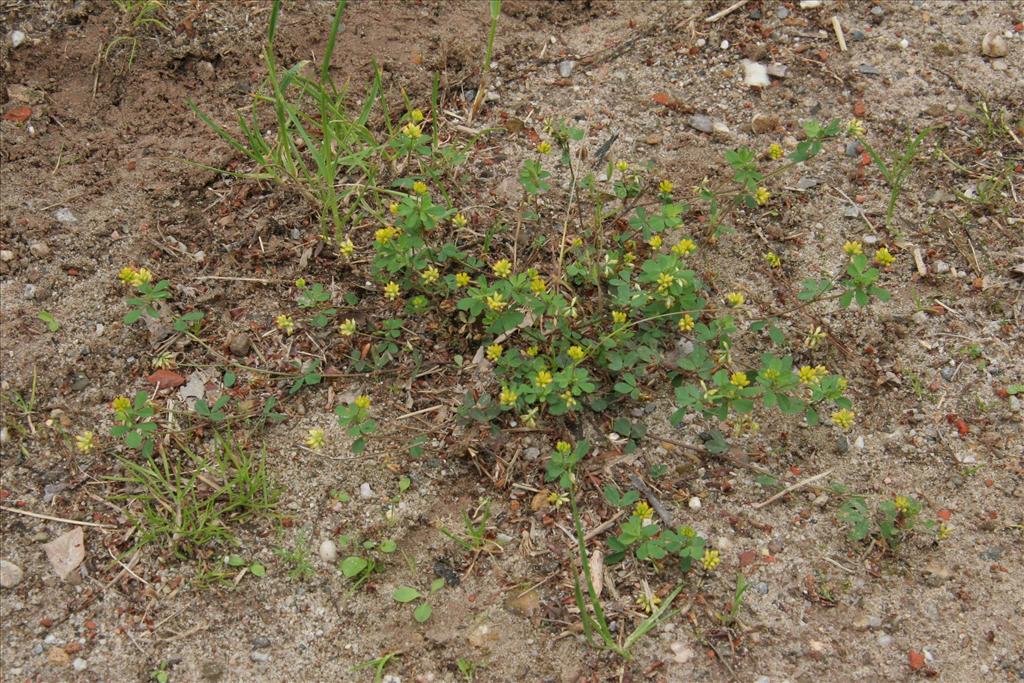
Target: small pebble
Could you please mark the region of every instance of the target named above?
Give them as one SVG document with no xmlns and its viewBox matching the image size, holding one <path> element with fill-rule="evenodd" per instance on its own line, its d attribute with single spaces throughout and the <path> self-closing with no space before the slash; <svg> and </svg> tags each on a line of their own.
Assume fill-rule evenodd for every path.
<svg viewBox="0 0 1024 683">
<path fill-rule="evenodd" d="M 255 662 L 268 662 L 271 658 L 270 654 L 261 652 L 251 652 L 250 655 L 250 659 Z"/>
<path fill-rule="evenodd" d="M 755 582 L 751 587 L 754 591 L 763 595 L 767 594 L 769 589 L 767 582 Z"/>
<path fill-rule="evenodd" d="M 904 38 L 899 41 L 899 45 L 901 49 L 907 49 L 909 46 L 909 41 L 905 38 Z"/>
<path fill-rule="evenodd" d="M 984 35 L 981 42 L 981 51 L 984 56 L 991 58 L 1003 57 L 1007 55 L 1008 49 L 1006 41 L 1001 34 L 990 32 Z"/>
<path fill-rule="evenodd" d="M 702 503 L 699 497 L 694 496 L 689 499 L 688 505 L 690 509 L 696 511 L 701 509 Z"/>
<path fill-rule="evenodd" d="M 877 5 L 871 8 L 871 14 L 877 16 L 881 16 L 884 12 L 883 7 Z"/>
<path fill-rule="evenodd" d="M 787 7 L 783 6 L 779 6 L 776 10 L 776 14 L 777 18 L 781 19 L 785 19 L 790 15 L 790 11 Z"/>
<path fill-rule="evenodd" d="M 9 250 L 0 250 L 0 261 L 8 262 L 12 261 L 15 257 L 14 252 Z"/>
<path fill-rule="evenodd" d="M 949 272 L 950 268 L 949 264 L 943 261 L 939 260 L 934 263 L 934 272 L 938 274 L 944 274 Z"/>
<path fill-rule="evenodd" d="M 859 30 L 855 30 L 851 32 L 851 40 L 854 42 L 860 42 L 865 40 L 866 36 L 864 32 Z"/>
<path fill-rule="evenodd" d="M 713 131 L 714 127 L 712 120 L 707 116 L 699 114 L 693 114 L 688 121 L 689 126 L 699 131 L 706 133 L 710 133 Z"/>
<path fill-rule="evenodd" d="M 337 561 L 338 554 L 336 543 L 332 540 L 328 539 L 323 541 L 320 545 L 319 550 L 319 555 L 322 561 L 328 564 L 332 564 Z"/>
<path fill-rule="evenodd" d="M 696 46 L 700 48 L 702 48 L 706 45 L 707 41 L 703 38 L 699 38 L 696 42 Z"/>
<path fill-rule="evenodd" d="M 920 325 L 927 323 L 928 319 L 927 314 L 923 311 L 917 311 L 911 317 L 912 321 Z"/>
<path fill-rule="evenodd" d="M 0 560 L 0 587 L 7 588 L 12 588 L 18 585 L 21 581 L 23 577 L 23 570 L 17 565 L 6 560 Z"/>
<path fill-rule="evenodd" d="M 723 39 L 720 44 L 720 49 L 725 50 L 727 50 L 730 46 L 729 40 Z"/>
<path fill-rule="evenodd" d="M 845 435 L 840 435 L 837 439 L 836 443 L 836 447 L 837 451 L 841 454 L 845 454 L 849 451 L 850 447 L 849 441 Z"/>
<path fill-rule="evenodd" d="M 29 246 L 29 250 L 31 254 L 39 258 L 44 258 L 50 254 L 50 250 L 47 244 L 41 241 L 32 241 Z"/>
<path fill-rule="evenodd" d="M 954 367 L 950 366 L 944 366 L 940 371 L 942 378 L 947 381 L 951 381 L 956 371 Z"/>
<path fill-rule="evenodd" d="M 865 441 L 862 435 L 856 438 L 853 445 L 855 449 L 862 450 L 865 445 Z"/>
<path fill-rule="evenodd" d="M 70 209 L 66 207 L 62 207 L 56 211 L 54 215 L 57 221 L 66 224 L 72 224 L 77 222 L 77 218 Z"/>
<path fill-rule="evenodd" d="M 229 349 L 233 355 L 241 357 L 247 355 L 251 348 L 251 341 L 248 335 L 244 333 L 236 333 L 229 338 Z"/>
<path fill-rule="evenodd" d="M 560 76 L 564 78 L 568 78 L 571 74 L 575 66 L 576 62 L 572 60 L 563 60 L 557 65 L 558 71 Z"/>
<path fill-rule="evenodd" d="M 800 5 L 799 5 L 801 9 L 815 9 L 821 7 L 822 3 L 822 0 L 801 0 Z"/>
<path fill-rule="evenodd" d="M 369 483 L 364 482 L 360 486 L 359 490 L 359 494 L 361 498 L 371 498 L 375 495 Z"/>
<path fill-rule="evenodd" d="M 874 66 L 870 64 L 864 63 L 858 67 L 859 72 L 864 75 L 873 76 L 878 76 L 882 73 Z"/>
<path fill-rule="evenodd" d="M 883 647 L 887 647 L 892 643 L 893 639 L 889 634 L 883 632 L 878 634 L 877 641 L 879 646 Z"/>
<path fill-rule="evenodd" d="M 743 64 L 744 70 L 744 82 L 747 86 L 754 87 L 768 87 L 770 84 L 770 79 L 768 75 L 766 67 L 760 63 L 744 60 Z"/>
<path fill-rule="evenodd" d="M 83 671 L 87 668 L 88 664 L 87 660 L 79 657 L 73 660 L 72 665 L 75 671 Z"/>
<path fill-rule="evenodd" d="M 540 449 L 536 447 L 530 447 L 524 450 L 524 458 L 529 461 L 536 460 L 540 455 Z"/>
<path fill-rule="evenodd" d="M 27 40 L 27 35 L 23 32 L 19 30 L 15 30 L 10 33 L 10 40 L 12 48 L 16 48 L 23 44 Z"/>
</svg>

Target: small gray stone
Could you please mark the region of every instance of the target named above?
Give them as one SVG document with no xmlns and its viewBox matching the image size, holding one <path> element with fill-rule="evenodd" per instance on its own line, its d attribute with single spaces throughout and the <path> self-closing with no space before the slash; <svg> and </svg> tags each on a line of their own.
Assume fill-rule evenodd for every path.
<svg viewBox="0 0 1024 683">
<path fill-rule="evenodd" d="M 775 15 L 776 13 L 777 18 L 785 20 L 790 14 L 790 10 L 784 6 L 780 6 L 776 10 Z"/>
<path fill-rule="evenodd" d="M 73 659 L 72 666 L 75 671 L 84 671 L 88 666 L 88 661 L 85 659 L 80 657 Z"/>
<path fill-rule="evenodd" d="M 12 48 L 17 48 L 25 42 L 28 36 L 22 31 L 18 30 L 13 30 L 9 35 L 10 40 Z"/>
<path fill-rule="evenodd" d="M 766 70 L 769 76 L 777 78 L 783 79 L 788 77 L 788 67 L 782 64 L 776 63 L 767 64 Z"/>
<path fill-rule="evenodd" d="M 252 661 L 262 663 L 269 662 L 271 658 L 270 654 L 262 652 L 253 652 L 249 654 Z"/>
<path fill-rule="evenodd" d="M 848 452 L 850 448 L 849 440 L 845 435 L 841 435 L 837 438 L 836 445 L 837 451 L 842 454 L 844 454 Z"/>
<path fill-rule="evenodd" d="M 524 450 L 524 458 L 529 461 L 536 460 L 540 455 L 540 449 L 536 447 L 530 447 Z"/>
<path fill-rule="evenodd" d="M 17 565 L 6 560 L 0 560 L 0 587 L 7 588 L 12 588 L 18 585 L 21 581 L 23 577 L 23 570 Z"/>
<path fill-rule="evenodd" d="M 951 366 L 944 366 L 940 371 L 942 378 L 947 381 L 951 381 L 955 373 L 955 368 Z"/>
<path fill-rule="evenodd" d="M 875 66 L 866 63 L 862 63 L 858 68 L 859 72 L 864 75 L 871 76 L 878 76 L 882 74 Z"/>
<path fill-rule="evenodd" d="M 201 60 L 196 65 L 196 71 L 199 77 L 204 80 L 210 79 L 214 76 L 215 70 L 213 64 L 206 60 Z"/>
<path fill-rule="evenodd" d="M 57 210 L 54 215 L 57 221 L 66 224 L 72 224 L 77 223 L 77 219 L 71 210 L 65 206 Z"/>
<path fill-rule="evenodd" d="M 359 490 L 359 494 L 361 498 L 371 498 L 375 495 L 369 483 L 364 482 L 360 486 Z"/>
<path fill-rule="evenodd" d="M 875 6 L 871 8 L 871 14 L 876 16 L 880 16 L 884 14 L 884 11 L 882 7 L 878 5 Z"/>
<path fill-rule="evenodd" d="M 857 141 L 850 141 L 847 145 L 845 151 L 846 156 L 850 157 L 854 157 L 858 156 L 861 152 L 862 148 L 861 144 Z"/>
<path fill-rule="evenodd" d="M 260 636 L 255 638 L 251 642 L 252 648 L 255 650 L 266 649 L 270 647 L 272 643 L 270 639 L 264 636 Z"/>
<path fill-rule="evenodd" d="M 557 67 L 559 74 L 562 78 L 568 78 L 571 74 L 575 66 L 576 62 L 572 60 L 564 60 L 558 63 Z"/>
<path fill-rule="evenodd" d="M 817 186 L 820 182 L 819 178 L 809 177 L 804 177 L 799 180 L 797 184 L 797 188 L 802 190 L 806 190 L 811 189 Z"/>
<path fill-rule="evenodd" d="M 707 116 L 699 114 L 695 114 L 690 117 L 688 124 L 689 126 L 699 131 L 706 133 L 710 133 L 713 131 L 714 127 L 712 120 Z"/>
<path fill-rule="evenodd" d="M 760 114 L 756 114 L 752 119 L 751 124 L 751 129 L 754 134 L 762 134 L 767 133 L 775 129 L 779 125 L 779 120 L 778 116 Z"/>
<path fill-rule="evenodd" d="M 851 32 L 851 40 L 854 42 L 859 42 L 864 41 L 866 37 L 864 32 L 860 30 L 855 30 Z"/>
<path fill-rule="evenodd" d="M 933 267 L 936 274 L 944 274 L 949 272 L 950 268 L 949 264 L 941 260 L 939 260 L 934 263 Z"/>
<path fill-rule="evenodd" d="M 878 645 L 882 647 L 886 647 L 892 644 L 893 640 L 892 636 L 884 632 L 880 632 L 877 638 Z"/>
<path fill-rule="evenodd" d="M 32 241 L 29 246 L 29 250 L 31 254 L 39 258 L 45 258 L 50 254 L 50 250 L 47 244 L 42 241 Z"/>
<path fill-rule="evenodd" d="M 999 561 L 1003 554 L 1003 549 L 1000 545 L 986 550 L 981 554 L 981 559 L 989 561 Z"/>
<path fill-rule="evenodd" d="M 942 204 L 956 199 L 956 196 L 942 189 L 936 189 L 927 199 L 927 203 L 934 205 Z"/>
<path fill-rule="evenodd" d="M 0 250 L 0 261 L 7 262 L 13 261 L 15 257 L 14 252 L 9 250 Z"/>
<path fill-rule="evenodd" d="M 916 311 L 911 317 L 912 321 L 920 325 L 927 323 L 928 319 L 927 314 L 923 311 Z"/>
<path fill-rule="evenodd" d="M 767 582 L 757 582 L 751 585 L 751 587 L 754 591 L 763 595 L 767 595 L 769 588 Z"/>
<path fill-rule="evenodd" d="M 35 298 L 37 293 L 37 287 L 33 284 L 26 284 L 23 293 L 23 297 L 27 300 L 31 301 Z"/>
</svg>

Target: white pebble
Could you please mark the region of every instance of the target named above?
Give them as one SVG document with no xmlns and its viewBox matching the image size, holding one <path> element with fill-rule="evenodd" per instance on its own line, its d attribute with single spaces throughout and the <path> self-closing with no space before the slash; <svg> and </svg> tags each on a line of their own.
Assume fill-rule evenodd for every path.
<svg viewBox="0 0 1024 683">
<path fill-rule="evenodd" d="M 727 50 L 730 46 L 730 44 L 728 40 L 722 40 L 720 45 L 720 49 L 725 50 Z"/>
<path fill-rule="evenodd" d="M 760 63 L 744 60 L 743 64 L 744 68 L 744 83 L 751 87 L 769 87 L 770 81 L 766 67 Z"/>
<path fill-rule="evenodd" d="M 703 38 L 699 38 L 696 42 L 696 46 L 701 48 L 705 46 L 707 41 Z"/>
<path fill-rule="evenodd" d="M 905 38 L 904 38 L 899 41 L 899 45 L 901 49 L 907 49 L 909 46 L 909 41 Z"/>
<path fill-rule="evenodd" d="M 689 499 L 688 505 L 690 509 L 695 511 L 701 509 L 702 503 L 699 497 L 694 496 Z"/>
<path fill-rule="evenodd" d="M 54 216 L 59 222 L 67 224 L 72 224 L 77 222 L 77 219 L 71 210 L 66 207 L 62 207 L 55 212 Z"/>
<path fill-rule="evenodd" d="M 360 497 L 365 498 L 371 498 L 375 495 L 369 483 L 364 483 L 360 484 L 359 493 Z"/>
<path fill-rule="evenodd" d="M 12 47 L 16 48 L 23 44 L 27 38 L 27 35 L 23 32 L 19 30 L 15 30 L 10 33 L 10 39 Z"/>
<path fill-rule="evenodd" d="M 801 0 L 800 5 L 800 9 L 814 9 L 820 7 L 822 4 L 822 0 Z"/>
<path fill-rule="evenodd" d="M 15 257 L 14 252 L 9 250 L 0 250 L 0 261 L 7 262 L 11 262 Z"/>
<path fill-rule="evenodd" d="M 18 585 L 21 581 L 23 577 L 23 570 L 18 566 L 13 563 L 6 560 L 0 560 L 0 587 L 7 588 L 12 588 Z"/>
<path fill-rule="evenodd" d="M 75 658 L 72 663 L 74 670 L 79 671 L 83 671 L 87 668 L 88 664 L 87 660 L 82 658 Z"/>
<path fill-rule="evenodd" d="M 322 561 L 329 564 L 332 564 L 337 561 L 338 556 L 336 543 L 332 540 L 329 539 L 322 542 L 319 547 L 319 555 Z"/>
</svg>

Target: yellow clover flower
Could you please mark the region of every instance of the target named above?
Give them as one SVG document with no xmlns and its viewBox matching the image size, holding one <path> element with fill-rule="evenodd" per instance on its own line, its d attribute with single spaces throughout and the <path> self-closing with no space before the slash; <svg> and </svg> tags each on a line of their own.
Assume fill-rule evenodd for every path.
<svg viewBox="0 0 1024 683">
<path fill-rule="evenodd" d="M 468 221 L 462 213 L 456 213 L 451 222 L 458 228 L 463 228 L 467 225 Z"/>
<path fill-rule="evenodd" d="M 895 262 L 895 258 L 886 247 L 881 247 L 874 253 L 874 261 L 883 267 L 887 267 L 891 265 Z"/>
<path fill-rule="evenodd" d="M 542 294 L 546 292 L 546 284 L 543 278 L 538 275 L 532 278 L 530 284 L 530 288 L 532 293 L 536 295 Z"/>
<path fill-rule="evenodd" d="M 750 381 L 745 372 L 733 372 L 730 377 L 730 383 L 739 388 L 749 387 Z"/>
<path fill-rule="evenodd" d="M 768 251 L 762 257 L 769 263 L 770 267 L 775 268 L 779 268 L 781 265 L 781 259 L 776 253 L 772 251 Z"/>
<path fill-rule="evenodd" d="M 687 239 L 681 239 L 672 249 L 673 253 L 679 256 L 686 256 L 696 250 L 697 246 L 693 240 Z"/>
<path fill-rule="evenodd" d="M 853 411 L 846 409 L 842 409 L 832 413 L 831 420 L 834 424 L 845 430 L 850 429 L 854 423 L 855 415 Z"/>
<path fill-rule="evenodd" d="M 648 245 L 654 250 L 658 249 L 662 246 L 663 242 L 663 238 L 659 235 L 653 235 L 648 241 Z"/>
<path fill-rule="evenodd" d="M 710 549 L 706 549 L 701 560 L 704 568 L 709 571 L 715 570 L 721 561 L 720 553 L 718 550 Z"/>
<path fill-rule="evenodd" d="M 620 311 L 616 310 L 618 311 L 613 311 L 611 315 L 613 323 L 618 324 L 624 324 L 627 319 L 627 315 L 624 311 Z"/>
<path fill-rule="evenodd" d="M 642 519 L 651 519 L 653 516 L 653 508 L 645 501 L 638 501 L 634 507 L 633 514 Z"/>
<path fill-rule="evenodd" d="M 117 396 L 112 402 L 111 407 L 114 412 L 119 418 L 129 411 L 132 406 L 131 400 L 124 396 Z"/>
<path fill-rule="evenodd" d="M 420 195 L 426 195 L 428 191 L 428 188 L 426 184 L 420 181 L 415 181 L 412 186 L 413 192 Z"/>
<path fill-rule="evenodd" d="M 502 354 L 503 348 L 501 344 L 490 344 L 486 349 L 486 358 L 492 362 L 498 361 Z"/>
<path fill-rule="evenodd" d="M 436 282 L 439 278 L 439 272 L 436 267 L 431 266 L 421 272 L 421 278 L 425 284 L 432 284 Z"/>
<path fill-rule="evenodd" d="M 847 122 L 847 129 L 848 133 L 856 137 L 858 136 L 862 136 L 864 132 L 864 127 L 862 121 L 856 118 L 853 118 Z"/>
<path fill-rule="evenodd" d="M 422 129 L 415 122 L 409 121 L 401 130 L 402 134 L 408 138 L 414 140 L 418 139 L 422 134 Z"/>
<path fill-rule="evenodd" d="M 693 318 L 690 314 L 685 314 L 678 320 L 678 328 L 680 332 L 689 332 L 694 328 L 695 322 Z"/>
<path fill-rule="evenodd" d="M 658 188 L 661 193 L 666 194 L 671 194 L 674 188 L 674 186 L 672 182 L 666 179 L 660 181 Z"/>
<path fill-rule="evenodd" d="M 393 281 L 389 281 L 387 285 L 385 285 L 384 290 L 384 296 L 389 300 L 395 300 L 399 296 L 400 290 L 400 286 Z"/>
<path fill-rule="evenodd" d="M 91 431 L 86 431 L 75 437 L 75 444 L 78 451 L 82 453 L 90 453 L 96 446 L 96 441 L 95 434 Z"/>
<path fill-rule="evenodd" d="M 371 405 L 371 400 L 368 396 L 364 395 L 358 395 L 354 401 L 354 405 L 360 410 L 367 410 Z"/>
<path fill-rule="evenodd" d="M 460 272 L 455 275 L 455 282 L 458 287 L 463 287 L 469 284 L 470 280 L 470 276 L 464 272 Z"/>
<path fill-rule="evenodd" d="M 549 141 L 541 141 L 537 146 L 537 151 L 542 154 L 547 154 L 551 151 L 552 147 Z"/>
<path fill-rule="evenodd" d="M 492 269 L 495 274 L 499 277 L 508 278 L 512 273 L 512 267 L 511 262 L 507 259 L 502 259 L 493 264 Z"/>
<path fill-rule="evenodd" d="M 357 329 L 357 325 L 355 319 L 347 319 L 339 324 L 339 334 L 344 337 L 350 337 L 354 335 Z"/>
<path fill-rule="evenodd" d="M 572 409 L 576 407 L 577 403 L 576 399 L 573 395 L 571 390 L 565 390 L 560 396 L 566 404 L 567 408 Z"/>
<path fill-rule="evenodd" d="M 410 116 L 411 120 L 415 123 L 419 123 L 423 121 L 425 117 L 423 113 L 420 109 L 416 108 L 410 112 Z"/>
<path fill-rule="evenodd" d="M 494 311 L 501 311 L 505 309 L 507 305 L 507 303 L 501 293 L 496 292 L 486 296 L 485 301 L 489 308 Z"/>
<path fill-rule="evenodd" d="M 518 399 L 517 393 L 508 387 L 503 387 L 500 393 L 499 400 L 503 406 L 513 406 Z"/>
<path fill-rule="evenodd" d="M 307 437 L 305 441 L 305 445 L 312 450 L 319 450 L 323 447 L 325 439 L 325 433 L 323 429 L 317 428 L 312 428 L 308 430 Z"/>
<path fill-rule="evenodd" d="M 375 238 L 376 242 L 382 245 L 386 245 L 400 234 L 400 231 L 396 228 L 392 226 L 388 226 L 383 228 L 382 228 L 375 231 Z"/>
<path fill-rule="evenodd" d="M 346 238 L 344 241 L 339 244 L 339 251 L 342 256 L 346 258 L 351 258 L 353 255 L 355 250 L 355 246 L 350 238 Z"/>
<path fill-rule="evenodd" d="M 573 345 L 568 349 L 567 354 L 574 362 L 578 363 L 583 360 L 586 356 L 586 352 L 581 346 L 577 345 Z"/>
<path fill-rule="evenodd" d="M 275 326 L 289 335 L 293 333 L 295 329 L 295 324 L 291 317 L 285 314 L 281 314 L 275 318 Z"/>
<path fill-rule="evenodd" d="M 534 382 L 537 387 L 543 389 L 553 382 L 553 378 L 552 373 L 546 370 L 542 370 L 536 373 Z"/>
<path fill-rule="evenodd" d="M 858 241 L 846 241 L 843 247 L 843 251 L 849 256 L 858 255 L 863 253 L 861 243 Z"/>
<path fill-rule="evenodd" d="M 626 173 L 629 169 L 629 165 L 627 161 L 620 160 L 615 164 L 615 168 L 622 173 Z"/>
<path fill-rule="evenodd" d="M 729 305 L 734 308 L 738 308 L 744 305 L 745 301 L 745 296 L 740 292 L 731 292 L 726 295 L 726 300 Z"/>
<path fill-rule="evenodd" d="M 764 205 L 770 200 L 771 194 L 765 187 L 758 187 L 755 192 L 754 195 L 755 202 L 760 206 Z"/>
<path fill-rule="evenodd" d="M 768 156 L 773 160 L 777 160 L 783 156 L 784 152 L 782 146 L 777 143 L 774 143 L 768 147 Z"/>
</svg>

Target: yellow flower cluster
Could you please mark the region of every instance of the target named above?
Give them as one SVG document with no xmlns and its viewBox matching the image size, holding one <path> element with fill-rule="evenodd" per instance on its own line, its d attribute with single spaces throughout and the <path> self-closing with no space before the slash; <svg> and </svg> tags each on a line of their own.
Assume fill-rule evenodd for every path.
<svg viewBox="0 0 1024 683">
<path fill-rule="evenodd" d="M 681 239 L 672 249 L 673 253 L 679 256 L 686 256 L 697 249 L 695 242 L 689 239 Z"/>
<path fill-rule="evenodd" d="M 886 247 L 881 247 L 874 253 L 874 261 L 883 267 L 887 267 L 891 265 L 895 262 L 895 258 Z"/>
<path fill-rule="evenodd" d="M 680 332 L 687 332 L 691 331 L 694 327 L 695 322 L 693 318 L 690 314 L 685 314 L 678 320 L 678 328 Z"/>
<path fill-rule="evenodd" d="M 753 195 L 756 202 L 759 206 L 764 206 L 769 200 L 772 194 L 764 187 L 758 187 Z"/>
<path fill-rule="evenodd" d="M 357 329 L 357 325 L 355 319 L 347 319 L 339 324 L 339 334 L 344 337 L 350 337 L 354 335 Z"/>
<path fill-rule="evenodd" d="M 674 188 L 674 186 L 672 182 L 666 179 L 660 181 L 658 188 L 661 193 L 666 194 L 671 194 Z"/>
<path fill-rule="evenodd" d="M 375 231 L 375 238 L 376 242 L 384 246 L 401 235 L 401 230 L 392 226 L 386 226 L 388 227 L 381 228 Z"/>
<path fill-rule="evenodd" d="M 425 117 L 423 113 L 420 109 L 417 108 L 410 111 L 410 116 L 411 120 L 415 123 L 419 123 L 423 121 Z"/>
<path fill-rule="evenodd" d="M 545 281 L 540 275 L 536 275 L 531 278 L 530 285 L 531 292 L 537 296 L 546 292 L 547 288 Z"/>
<path fill-rule="evenodd" d="M 420 274 L 424 284 L 434 284 L 439 278 L 439 272 L 435 266 L 431 266 L 422 271 Z"/>
<path fill-rule="evenodd" d="M 317 428 L 312 428 L 308 430 L 307 437 L 305 441 L 305 445 L 312 450 L 319 450 L 323 447 L 325 440 L 325 433 L 323 429 Z"/>
<path fill-rule="evenodd" d="M 486 358 L 492 362 L 497 362 L 500 358 L 503 352 L 503 348 L 501 344 L 492 344 L 486 347 Z"/>
<path fill-rule="evenodd" d="M 662 246 L 663 242 L 663 238 L 659 235 L 653 235 L 648 241 L 648 245 L 654 250 L 658 249 Z"/>
<path fill-rule="evenodd" d="M 537 387 L 543 389 L 545 388 L 553 382 L 553 377 L 551 372 L 546 370 L 542 370 L 536 373 L 534 382 Z"/>
<path fill-rule="evenodd" d="M 492 265 L 492 270 L 496 276 L 506 278 L 512 274 L 512 267 L 511 262 L 507 259 L 501 259 Z"/>
<path fill-rule="evenodd" d="M 485 301 L 489 308 L 494 311 L 499 312 L 505 309 L 507 305 L 507 303 L 501 293 L 496 292 L 486 296 Z"/>
<path fill-rule="evenodd" d="M 622 311 L 613 311 L 611 315 L 613 323 L 618 324 L 624 324 L 627 319 L 627 314 Z"/>
<path fill-rule="evenodd" d="M 127 285 L 137 287 L 141 285 L 150 283 L 153 279 L 153 274 L 148 268 L 140 268 L 126 267 L 119 270 L 118 278 L 121 282 Z"/>
<path fill-rule="evenodd" d="M 784 153 L 782 146 L 777 143 L 774 143 L 768 147 L 768 155 L 772 160 L 776 160 L 782 157 Z"/>
<path fill-rule="evenodd" d="M 346 238 L 343 242 L 339 243 L 338 247 L 341 255 L 346 258 L 350 258 L 354 255 L 355 248 L 354 244 L 350 238 Z"/>
<path fill-rule="evenodd" d="M 586 352 L 581 346 L 577 345 L 573 345 L 568 349 L 567 354 L 573 361 L 577 363 L 583 360 L 586 356 Z"/>
<path fill-rule="evenodd" d="M 858 241 L 846 241 L 843 247 L 843 251 L 850 256 L 862 254 L 863 252 L 861 243 Z"/>
<path fill-rule="evenodd" d="M 519 396 L 513 390 L 507 387 L 503 387 L 500 393 L 499 400 L 502 405 L 507 406 L 513 406 L 516 402 Z"/>
<path fill-rule="evenodd" d="M 371 400 L 368 396 L 364 395 L 360 395 L 355 398 L 353 404 L 360 410 L 367 410 L 371 405 Z"/>
<path fill-rule="evenodd" d="M 393 281 L 389 281 L 384 288 L 384 296 L 389 300 L 396 300 L 400 293 L 400 286 Z"/>
<path fill-rule="evenodd" d="M 831 418 L 832 423 L 846 430 L 850 429 L 854 423 L 855 415 L 852 410 L 842 409 L 832 413 Z"/>
<path fill-rule="evenodd" d="M 720 552 L 718 550 L 710 549 L 706 549 L 701 560 L 704 568 L 709 571 L 713 571 L 721 562 Z"/>
<path fill-rule="evenodd" d="M 653 508 L 645 501 L 638 501 L 634 507 L 633 514 L 642 519 L 651 519 L 653 516 Z"/>
<path fill-rule="evenodd" d="M 731 292 L 726 295 L 726 300 L 729 305 L 734 308 L 738 308 L 744 305 L 745 301 L 745 296 L 740 292 Z"/>
<path fill-rule="evenodd" d="M 415 181 L 412 186 L 413 192 L 420 195 L 426 195 L 428 192 L 428 186 L 424 183 L 420 181 Z"/>
<path fill-rule="evenodd" d="M 456 213 L 452 220 L 453 225 L 454 225 L 458 228 L 463 228 L 469 223 L 465 217 L 462 213 Z"/>
<path fill-rule="evenodd" d="M 82 453 L 90 453 L 96 446 L 96 441 L 95 434 L 91 431 L 86 431 L 75 437 L 75 444 L 78 451 Z"/>
<path fill-rule="evenodd" d="M 464 272 L 460 272 L 455 275 L 455 282 L 458 287 L 463 287 L 469 284 L 470 280 L 470 276 Z"/>
<path fill-rule="evenodd" d="M 296 327 L 294 322 L 291 317 L 285 314 L 281 314 L 275 318 L 275 326 L 289 335 L 293 333 Z"/>
<path fill-rule="evenodd" d="M 547 154 L 551 152 L 552 147 L 549 141 L 541 141 L 537 146 L 537 151 L 542 154 Z"/>
<path fill-rule="evenodd" d="M 731 374 L 730 379 L 731 384 L 739 388 L 744 388 L 750 385 L 750 380 L 745 372 L 739 371 Z"/>
<path fill-rule="evenodd" d="M 772 268 L 779 268 L 781 265 L 781 259 L 774 251 L 769 251 L 764 254 L 763 257 L 768 263 Z"/>
<path fill-rule="evenodd" d="M 422 129 L 415 122 L 409 121 L 401 130 L 402 134 L 411 139 L 414 140 L 418 139 L 422 134 Z"/>
<path fill-rule="evenodd" d="M 798 375 L 801 383 L 807 385 L 817 384 L 820 380 L 828 374 L 827 367 L 820 365 L 814 367 L 808 366 L 801 366 L 798 371 Z"/>
</svg>

